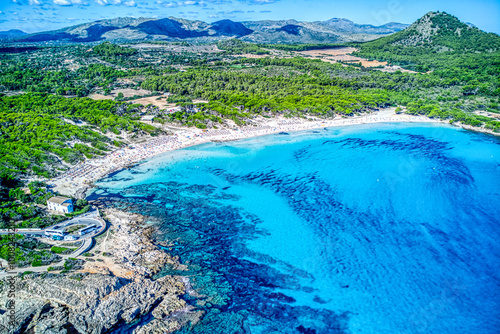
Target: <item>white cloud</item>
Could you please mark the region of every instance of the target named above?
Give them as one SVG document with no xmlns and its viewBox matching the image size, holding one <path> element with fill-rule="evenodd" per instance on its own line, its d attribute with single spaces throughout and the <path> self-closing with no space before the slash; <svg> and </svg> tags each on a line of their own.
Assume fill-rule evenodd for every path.
<svg viewBox="0 0 500 334">
<path fill-rule="evenodd" d="M 251 0 L 250 3 L 253 4 L 260 5 L 271 4 L 276 2 L 280 0 Z"/>
<path fill-rule="evenodd" d="M 122 4 L 122 0 L 95 0 L 96 3 L 103 6 L 110 5 L 118 5 Z M 135 2 L 132 0 L 128 2 Z"/>
<path fill-rule="evenodd" d="M 160 4 L 164 7 L 171 8 L 175 8 L 179 7 L 195 5 L 198 6 L 206 6 L 206 3 L 202 1 L 198 1 L 188 0 L 187 1 L 169 2 L 162 1 L 158 1 L 155 3 Z"/>
<path fill-rule="evenodd" d="M 75 4 L 78 5 L 84 5 L 84 4 L 82 0 L 53 0 L 53 3 L 57 5 L 64 6 L 70 6 Z M 38 2 L 39 0 L 30 0 L 30 2 L 31 4 L 31 1 L 35 1 Z"/>
<path fill-rule="evenodd" d="M 32 5 L 40 5 L 40 1 L 38 0 L 29 0 L 29 4 Z"/>
<path fill-rule="evenodd" d="M 132 0 L 131 1 L 125 2 L 124 5 L 127 6 L 132 7 L 136 6 L 136 3 Z"/>
</svg>

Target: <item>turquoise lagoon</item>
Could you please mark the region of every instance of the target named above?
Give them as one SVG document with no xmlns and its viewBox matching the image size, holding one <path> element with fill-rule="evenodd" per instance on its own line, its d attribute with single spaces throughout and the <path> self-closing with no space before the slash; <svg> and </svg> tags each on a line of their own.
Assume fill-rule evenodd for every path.
<svg viewBox="0 0 500 334">
<path fill-rule="evenodd" d="M 174 246 L 166 249 L 190 266 L 189 272 L 177 272 L 165 267 L 160 275 L 177 274 L 189 276 L 193 286 L 203 297 L 184 296 L 188 302 L 207 312 L 196 326 L 183 328 L 183 333 L 498 333 L 500 326 L 500 142 L 497 138 L 441 125 L 377 124 L 280 134 L 232 142 L 199 145 L 158 156 L 131 169 L 120 171 L 99 182 L 99 188 L 89 197 L 120 208 L 144 214 L 160 227 L 159 240 L 174 240 Z"/>
</svg>

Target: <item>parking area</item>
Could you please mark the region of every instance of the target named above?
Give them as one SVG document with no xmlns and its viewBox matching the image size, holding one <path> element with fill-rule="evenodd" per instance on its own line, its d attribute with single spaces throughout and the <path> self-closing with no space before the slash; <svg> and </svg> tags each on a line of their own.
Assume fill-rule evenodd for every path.
<svg viewBox="0 0 500 334">
<path fill-rule="evenodd" d="M 67 220 L 44 229 L 20 229 L 15 231 L 16 234 L 21 234 L 29 237 L 50 239 L 55 241 L 76 242 L 93 237 L 104 230 L 105 224 L 100 217 L 97 211 L 90 213 Z M 7 234 L 12 233 L 12 231 L 1 230 L 0 234 Z"/>
<path fill-rule="evenodd" d="M 100 220 L 92 218 L 76 218 L 54 225 L 49 228 L 43 230 L 43 235 L 39 235 L 42 237 L 50 238 L 54 240 L 77 241 L 91 237 L 100 232 L 103 226 L 103 224 Z"/>
</svg>

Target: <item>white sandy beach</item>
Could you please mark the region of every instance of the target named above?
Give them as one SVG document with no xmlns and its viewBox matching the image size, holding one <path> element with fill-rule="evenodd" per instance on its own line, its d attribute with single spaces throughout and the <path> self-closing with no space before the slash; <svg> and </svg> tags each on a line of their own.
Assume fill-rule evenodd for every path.
<svg viewBox="0 0 500 334">
<path fill-rule="evenodd" d="M 416 116 L 405 114 L 395 114 L 395 108 L 387 108 L 374 113 L 356 117 L 343 118 L 339 117 L 332 120 L 316 119 L 312 121 L 299 118 L 292 118 L 276 117 L 271 119 L 263 118 L 258 120 L 258 126 L 247 126 L 238 128 L 234 130 L 226 129 L 213 129 L 204 131 L 199 129 L 187 128 L 177 131 L 172 135 L 153 138 L 144 143 L 132 144 L 128 147 L 119 149 L 101 158 L 89 160 L 73 168 L 56 178 L 50 180 L 49 184 L 54 185 L 54 190 L 64 195 L 73 196 L 87 188 L 94 182 L 110 173 L 140 161 L 168 151 L 213 141 L 228 141 L 254 137 L 282 132 L 297 131 L 329 127 L 395 122 L 404 122 L 447 123 L 443 121 L 422 116 Z"/>
</svg>

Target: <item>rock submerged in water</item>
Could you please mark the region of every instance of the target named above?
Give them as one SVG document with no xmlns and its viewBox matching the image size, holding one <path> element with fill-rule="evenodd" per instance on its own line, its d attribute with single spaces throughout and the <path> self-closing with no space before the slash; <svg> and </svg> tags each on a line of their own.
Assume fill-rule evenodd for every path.
<svg viewBox="0 0 500 334">
<path fill-rule="evenodd" d="M 196 310 L 178 297 L 186 293 L 185 285 L 179 277 L 167 276 L 154 280 L 150 278 L 167 264 L 173 267 L 180 266 L 176 260 L 153 244 L 150 238 L 155 229 L 141 224 L 138 216 L 134 215 L 135 222 L 131 222 L 129 215 L 115 210 L 108 210 L 107 215 L 112 223 L 112 237 L 106 240 L 106 250 L 111 254 L 110 263 L 102 263 L 100 269 L 96 262 L 88 263 L 80 273 L 53 274 L 49 273 L 20 275 L 13 278 L 16 288 L 15 295 L 16 327 L 9 326 L 8 312 L 0 314 L 0 329 L 9 328 L 5 333 L 104 333 L 139 320 L 140 325 L 133 326 L 133 333 L 168 333 L 180 329 L 186 322 L 196 323 L 203 313 Z M 8 285 L 4 279 L 0 284 L 0 309 L 4 309 L 9 301 Z M 148 317 L 141 323 L 143 316 L 151 313 L 152 317 Z"/>
</svg>

